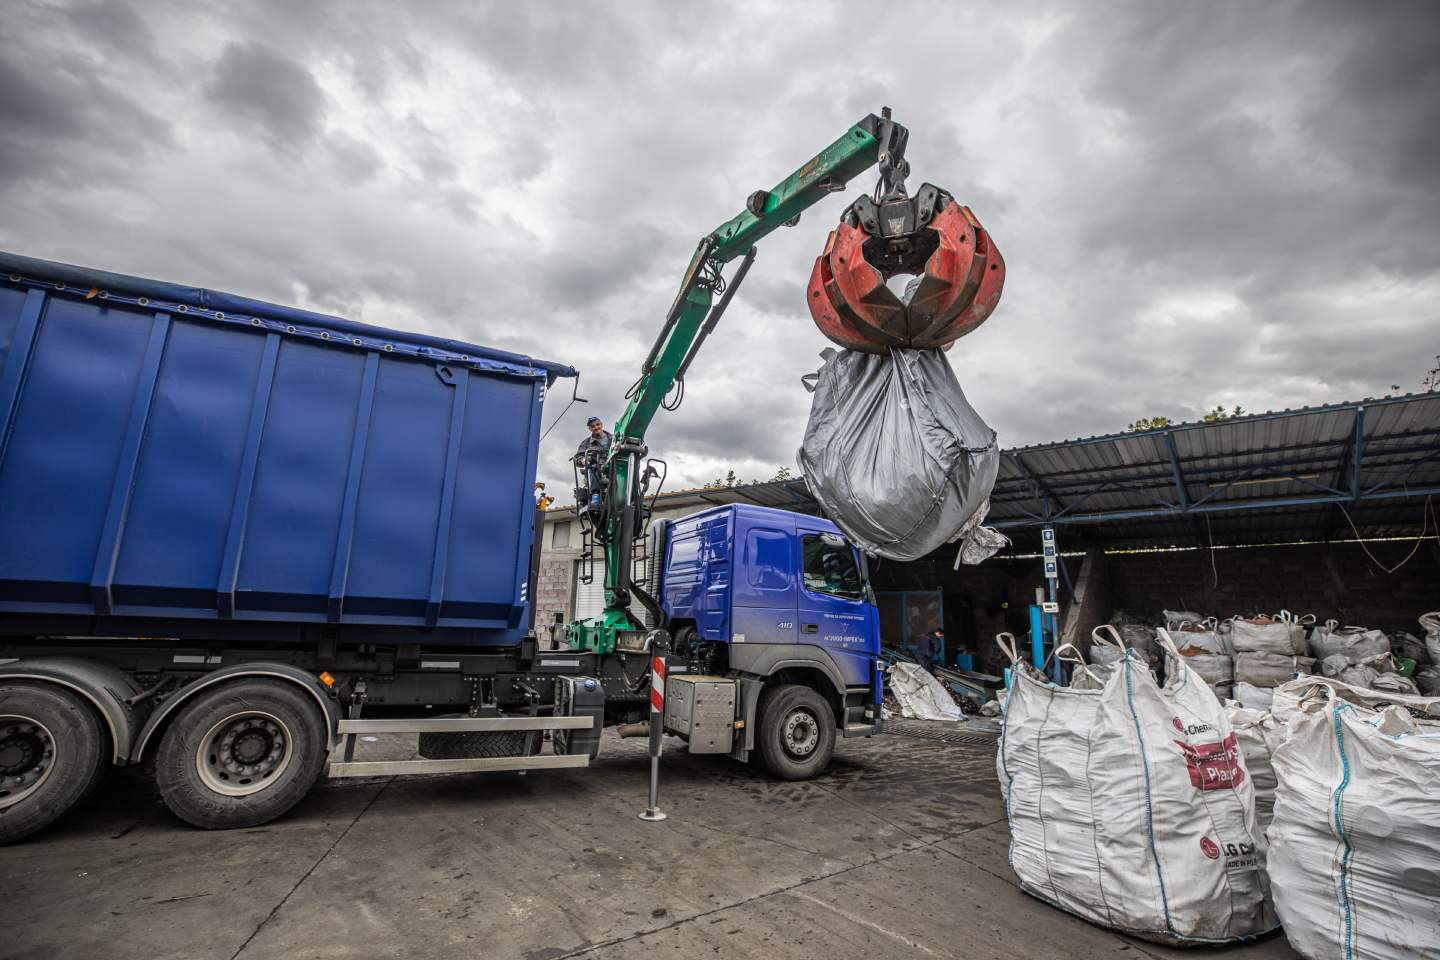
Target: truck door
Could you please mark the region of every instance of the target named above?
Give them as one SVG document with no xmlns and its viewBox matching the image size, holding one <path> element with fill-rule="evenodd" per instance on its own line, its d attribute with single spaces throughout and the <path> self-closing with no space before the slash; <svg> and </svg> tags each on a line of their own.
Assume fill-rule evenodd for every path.
<svg viewBox="0 0 1440 960">
<path fill-rule="evenodd" d="M 870 607 L 865 599 L 861 573 L 851 546 L 840 534 L 797 526 L 800 550 L 799 642 L 825 647 L 840 668 L 847 685 L 867 685 L 871 684 Z"/>
<path fill-rule="evenodd" d="M 794 575 L 795 533 L 782 526 L 753 522 L 737 522 L 736 562 L 733 573 L 732 643 L 796 643 L 798 584 Z"/>
</svg>

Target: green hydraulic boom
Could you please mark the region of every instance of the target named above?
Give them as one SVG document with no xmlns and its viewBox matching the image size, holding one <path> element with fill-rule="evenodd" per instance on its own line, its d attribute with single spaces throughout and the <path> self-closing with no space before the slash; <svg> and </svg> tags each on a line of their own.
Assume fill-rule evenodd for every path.
<svg viewBox="0 0 1440 960">
<path fill-rule="evenodd" d="M 882 191 L 888 193 L 895 184 L 901 185 L 908 170 L 903 154 L 909 132 L 891 120 L 888 107 L 879 116 L 869 115 L 769 191 L 757 191 L 748 198 L 745 210 L 701 239 L 664 325 L 628 395 L 628 406 L 615 424 L 601 504 L 588 513 L 594 542 L 604 548 L 605 608 L 599 616 L 569 623 L 566 638 L 573 648 L 606 654 L 620 648 L 639 649 L 628 639 L 641 637 L 646 628 L 630 607 L 635 600 L 653 613 L 657 622 L 663 621 L 657 599 L 633 581 L 634 545 L 644 517 L 644 492 L 651 479 L 659 475 L 652 467 L 641 468 L 649 452 L 643 441 L 651 421 L 675 389 L 683 390 L 684 376 L 699 349 L 720 318 L 754 259 L 756 243 L 781 225 L 795 225 L 801 213 L 831 193 L 844 191 L 849 181 L 873 165 L 880 166 Z M 728 285 L 722 277 L 722 266 L 743 257 Z"/>
</svg>

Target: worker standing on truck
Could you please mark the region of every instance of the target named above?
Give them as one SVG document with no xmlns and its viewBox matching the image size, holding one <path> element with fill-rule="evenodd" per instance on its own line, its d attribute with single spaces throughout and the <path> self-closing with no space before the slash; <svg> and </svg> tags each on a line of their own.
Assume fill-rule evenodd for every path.
<svg viewBox="0 0 1440 960">
<path fill-rule="evenodd" d="M 603 421 L 598 416 L 591 416 L 587 421 L 588 436 L 584 438 L 577 449 L 576 460 L 577 466 L 584 470 L 589 494 L 589 506 L 593 509 L 599 507 L 602 487 L 602 471 L 607 460 L 612 441 L 612 435 L 604 429 Z"/>
</svg>

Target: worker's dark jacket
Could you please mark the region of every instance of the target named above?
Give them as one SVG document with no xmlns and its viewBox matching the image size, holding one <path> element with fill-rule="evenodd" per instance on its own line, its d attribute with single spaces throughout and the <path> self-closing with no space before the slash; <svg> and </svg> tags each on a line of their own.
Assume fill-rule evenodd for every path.
<svg viewBox="0 0 1440 960">
<path fill-rule="evenodd" d="M 582 467 L 584 477 L 591 494 L 601 494 L 603 471 L 613 439 L 610 432 L 604 430 L 599 437 L 587 435 L 578 446 L 576 456 L 576 463 Z"/>
<path fill-rule="evenodd" d="M 597 437 L 588 435 L 582 440 L 577 449 L 577 462 L 582 462 L 591 467 L 600 467 L 606 462 L 613 438 L 610 432 L 602 431 L 601 435 Z"/>
</svg>

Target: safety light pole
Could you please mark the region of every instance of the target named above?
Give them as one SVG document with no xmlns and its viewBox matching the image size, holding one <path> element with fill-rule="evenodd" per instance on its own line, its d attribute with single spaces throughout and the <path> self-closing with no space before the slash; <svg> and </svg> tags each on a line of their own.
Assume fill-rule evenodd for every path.
<svg viewBox="0 0 1440 960">
<path fill-rule="evenodd" d="M 650 761 L 648 803 L 645 809 L 638 814 L 639 819 L 650 822 L 664 821 L 668 816 L 658 808 L 658 772 L 663 732 L 666 659 L 662 652 L 657 651 L 652 658 L 651 695 L 651 708 L 649 722 L 649 757 Z"/>
</svg>

